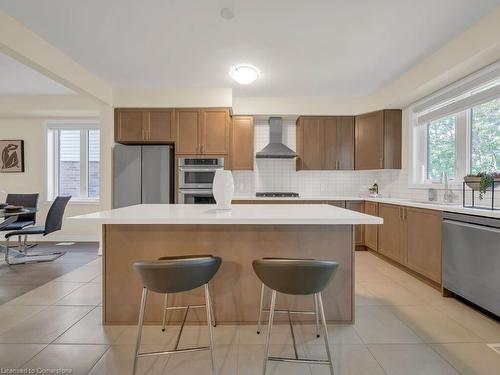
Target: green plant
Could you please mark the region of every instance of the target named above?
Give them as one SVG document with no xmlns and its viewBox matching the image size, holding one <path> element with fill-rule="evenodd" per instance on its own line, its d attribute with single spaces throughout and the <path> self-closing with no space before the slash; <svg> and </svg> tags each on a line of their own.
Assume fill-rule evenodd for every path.
<svg viewBox="0 0 500 375">
<path fill-rule="evenodd" d="M 498 171 L 497 171 L 489 173 L 485 172 L 480 172 L 476 174 L 472 174 L 467 176 L 470 177 L 480 177 L 479 190 L 479 199 L 483 199 L 484 195 L 489 188 L 492 187 L 493 183 L 494 183 L 495 179 L 500 178 L 500 172 Z"/>
</svg>

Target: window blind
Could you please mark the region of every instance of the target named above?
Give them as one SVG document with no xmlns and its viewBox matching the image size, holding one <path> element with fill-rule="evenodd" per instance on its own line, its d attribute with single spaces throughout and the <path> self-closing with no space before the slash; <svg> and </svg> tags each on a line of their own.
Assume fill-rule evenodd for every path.
<svg viewBox="0 0 500 375">
<path fill-rule="evenodd" d="M 422 125 L 451 114 L 459 112 L 494 99 L 500 97 L 500 62 L 497 62 L 453 84 L 422 100 L 413 106 L 413 111 L 417 117 L 417 125 Z"/>
</svg>

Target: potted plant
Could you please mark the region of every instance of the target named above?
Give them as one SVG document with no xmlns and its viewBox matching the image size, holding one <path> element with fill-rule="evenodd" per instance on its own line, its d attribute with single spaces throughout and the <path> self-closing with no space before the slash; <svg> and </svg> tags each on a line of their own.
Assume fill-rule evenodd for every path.
<svg viewBox="0 0 500 375">
<path fill-rule="evenodd" d="M 469 188 L 479 191 L 479 198 L 483 199 L 484 195 L 489 188 L 491 188 L 494 182 L 500 182 L 500 171 L 495 171 L 490 173 L 485 172 L 481 172 L 476 174 L 471 174 L 464 177 L 464 181 Z"/>
</svg>

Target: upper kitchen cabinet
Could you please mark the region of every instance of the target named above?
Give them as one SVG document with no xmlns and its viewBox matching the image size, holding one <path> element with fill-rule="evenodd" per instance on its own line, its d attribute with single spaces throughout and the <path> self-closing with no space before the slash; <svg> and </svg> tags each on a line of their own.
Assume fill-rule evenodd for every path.
<svg viewBox="0 0 500 375">
<path fill-rule="evenodd" d="M 230 122 L 228 109 L 179 109 L 175 111 L 175 120 L 177 133 L 176 154 L 181 155 L 227 155 L 229 150 L 229 124 Z"/>
<path fill-rule="evenodd" d="M 174 110 L 153 109 L 148 111 L 147 133 L 148 137 L 148 141 L 155 142 L 166 142 L 164 143 L 174 142 L 176 138 L 175 134 L 174 115 Z"/>
<path fill-rule="evenodd" d="M 172 109 L 141 109 L 117 108 L 115 111 L 115 142 L 119 143 L 144 144 L 151 143 L 155 144 L 168 143 L 173 143 L 175 140 L 175 129 L 173 125 L 174 113 Z"/>
<path fill-rule="evenodd" d="M 324 134 L 325 162 L 324 169 L 329 170 L 354 170 L 354 117 L 350 116 L 341 117 L 328 117 L 324 119 Z"/>
<path fill-rule="evenodd" d="M 201 153 L 200 130 L 201 115 L 199 110 L 193 109 L 179 109 L 175 111 L 175 119 L 177 135 L 176 150 L 176 154 L 183 154 L 192 155 Z"/>
<path fill-rule="evenodd" d="M 355 121 L 355 169 L 360 170 L 383 169 L 401 169 L 401 148 L 402 136 L 401 132 L 402 122 L 402 114 L 401 110 L 395 110 L 391 109 L 378 111 L 356 116 Z"/>
<path fill-rule="evenodd" d="M 229 131 L 230 117 L 228 109 L 205 109 L 201 111 L 202 115 L 201 132 L 201 154 L 208 155 L 226 155 L 229 151 Z"/>
<path fill-rule="evenodd" d="M 254 164 L 254 139 L 253 116 L 234 116 L 232 119 L 230 135 L 230 141 L 229 164 L 228 168 L 234 170 L 253 170 Z"/>
<path fill-rule="evenodd" d="M 145 140 L 146 115 L 146 111 L 137 109 L 115 109 L 115 127 L 114 132 L 115 138 L 115 142 L 121 143 L 132 142 L 139 142 Z"/>
<path fill-rule="evenodd" d="M 297 121 L 297 170 L 352 170 L 354 167 L 354 117 L 345 116 L 327 117 L 317 117 L 301 116 Z"/>
<path fill-rule="evenodd" d="M 298 170 L 319 170 L 323 169 L 324 149 L 324 145 L 323 141 L 324 137 L 324 129 L 322 123 L 322 119 L 318 117 L 300 117 L 297 121 L 296 135 L 297 153 L 296 166 Z"/>
</svg>

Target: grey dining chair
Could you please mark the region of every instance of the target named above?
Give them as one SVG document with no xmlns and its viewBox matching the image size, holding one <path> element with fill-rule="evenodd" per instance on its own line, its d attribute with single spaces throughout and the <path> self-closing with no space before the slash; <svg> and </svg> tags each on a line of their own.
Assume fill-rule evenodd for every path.
<svg viewBox="0 0 500 375">
<path fill-rule="evenodd" d="M 16 252 L 17 254 L 14 259 L 11 258 L 9 252 L 9 239 L 14 236 L 18 236 L 41 235 L 46 236 L 61 229 L 63 220 L 64 211 L 71 196 L 58 196 L 54 201 L 47 214 L 45 225 L 28 227 L 10 232 L 5 235 L 7 241 L 5 259 L 6 263 L 10 265 L 27 263 L 28 262 L 45 262 L 55 260 L 66 253 L 62 251 L 50 253 L 33 254 L 28 256 L 26 253 Z"/>
</svg>

